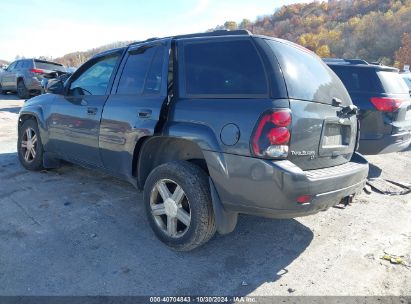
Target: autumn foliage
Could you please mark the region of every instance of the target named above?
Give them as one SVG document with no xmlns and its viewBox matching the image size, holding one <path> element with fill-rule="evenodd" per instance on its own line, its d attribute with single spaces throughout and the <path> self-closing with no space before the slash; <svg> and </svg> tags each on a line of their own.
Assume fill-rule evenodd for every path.
<svg viewBox="0 0 411 304">
<path fill-rule="evenodd" d="M 282 38 L 296 42 L 314 51 L 319 55 L 323 57 L 361 58 L 372 62 L 377 61 L 387 64 L 402 65 L 406 63 L 410 64 L 410 36 L 404 36 L 404 33 L 411 33 L 411 0 L 331 0 L 327 2 L 314 2 L 306 4 L 296 4 L 284 6 L 277 10 L 273 14 L 259 17 L 255 22 L 245 19 L 239 23 L 228 21 L 223 26 L 218 26 L 214 29 L 247 29 L 254 33 Z"/>
<path fill-rule="evenodd" d="M 405 65 L 410 65 L 411 63 L 411 34 L 405 32 L 402 38 L 402 45 L 398 51 L 396 53 L 396 63 L 397 61 L 399 67 L 403 67 Z"/>
</svg>

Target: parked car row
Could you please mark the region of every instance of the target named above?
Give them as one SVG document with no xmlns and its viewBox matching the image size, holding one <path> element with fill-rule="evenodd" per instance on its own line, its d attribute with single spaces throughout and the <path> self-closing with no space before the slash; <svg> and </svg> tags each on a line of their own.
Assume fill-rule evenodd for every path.
<svg viewBox="0 0 411 304">
<path fill-rule="evenodd" d="M 399 73 L 399 70 L 394 68 L 375 64 L 370 64 L 364 60 L 352 59 L 325 59 L 325 61 L 330 67 L 339 77 L 342 81 L 347 89 L 353 102 L 359 109 L 359 119 L 361 127 L 359 152 L 363 154 L 378 154 L 396 152 L 407 149 L 411 142 L 411 105 L 410 90 Z"/>
<path fill-rule="evenodd" d="M 42 81 L 46 79 L 54 79 L 58 77 L 61 77 L 67 73 L 66 67 L 58 63 L 37 59 L 22 59 L 12 62 L 0 75 L 0 93 L 16 92 L 19 98 L 26 99 L 33 95 L 37 95 L 44 91 L 44 87 L 42 87 Z"/>
<path fill-rule="evenodd" d="M 125 179 L 144 192 L 144 204 L 150 225 L 160 241 L 177 250 L 192 250 L 207 242 L 217 232 L 224 234 L 234 231 L 239 213 L 275 218 L 291 218 L 313 214 L 340 203 L 348 204 L 364 187 L 368 173 L 368 161 L 357 152 L 360 137 L 357 108 L 340 78 L 315 54 L 291 42 L 264 36 L 253 35 L 247 31 L 221 31 L 151 39 L 95 55 L 64 82 L 60 79 L 48 86 L 48 93 L 29 99 L 20 111 L 18 125 L 18 153 L 21 164 L 30 171 L 59 167 L 62 160 L 103 171 Z M 380 119 L 382 137 L 406 133 L 408 126 L 410 96 L 402 91 L 403 87 L 384 74 L 394 72 L 388 69 L 372 68 L 365 64 L 358 65 L 377 76 L 375 94 L 366 95 L 373 110 L 358 101 L 360 118 L 366 131 L 374 120 Z M 329 65 L 334 69 L 352 65 L 345 63 Z M 346 82 L 352 95 L 356 90 L 352 90 L 350 80 Z"/>
</svg>

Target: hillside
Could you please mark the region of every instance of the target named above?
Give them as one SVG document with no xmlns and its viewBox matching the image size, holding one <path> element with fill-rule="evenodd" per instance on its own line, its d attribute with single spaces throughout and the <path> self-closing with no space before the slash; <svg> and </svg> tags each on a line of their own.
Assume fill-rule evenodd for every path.
<svg viewBox="0 0 411 304">
<path fill-rule="evenodd" d="M 220 29 L 247 29 L 255 34 L 259 34 L 282 38 L 298 43 L 312 50 L 322 57 L 362 58 L 371 62 L 377 61 L 386 64 L 401 67 L 405 64 L 411 64 L 411 0 L 330 0 L 326 2 L 318 1 L 306 4 L 296 4 L 284 6 L 276 10 L 273 14 L 262 16 L 253 22 L 245 19 L 238 23 L 232 20 L 209 30 Z M 78 66 L 97 53 L 112 48 L 120 47 L 128 44 L 133 41 L 122 41 L 113 43 L 82 52 L 69 53 L 55 60 L 65 65 L 72 66 Z"/>
<path fill-rule="evenodd" d="M 85 51 L 81 51 L 70 53 L 58 58 L 52 60 L 58 62 L 67 66 L 75 67 L 79 66 L 90 58 L 98 53 L 111 49 L 121 47 L 129 44 L 133 42 L 134 41 L 119 41 L 121 42 L 116 42 L 105 45 Z"/>
<path fill-rule="evenodd" d="M 404 51 L 404 46 L 407 50 L 409 46 L 403 44 L 403 51 L 395 56 L 401 45 L 402 40 L 404 44 L 408 39 L 403 33 L 411 33 L 411 0 L 331 0 L 327 2 L 315 2 L 307 4 L 296 4 L 285 6 L 277 10 L 273 14 L 260 17 L 254 22 L 244 19 L 238 24 L 234 21 L 229 21 L 213 29 L 248 29 L 254 33 L 282 38 L 296 42 L 314 51 L 322 57 L 332 57 L 361 58 L 371 61 L 378 61 L 388 64 L 395 64 L 401 66 L 406 63 L 410 64 L 411 58 L 400 55 L 411 52 Z"/>
<path fill-rule="evenodd" d="M 4 65 L 10 64 L 9 63 L 9 62 L 5 60 L 1 60 L 0 58 L 0 67 Z"/>
</svg>

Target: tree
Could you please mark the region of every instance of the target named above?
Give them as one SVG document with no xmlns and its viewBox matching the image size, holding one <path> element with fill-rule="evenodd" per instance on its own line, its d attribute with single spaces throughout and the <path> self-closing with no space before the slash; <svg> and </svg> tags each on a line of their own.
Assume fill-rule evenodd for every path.
<svg viewBox="0 0 411 304">
<path fill-rule="evenodd" d="M 251 29 L 252 27 L 252 22 L 248 19 L 243 19 L 239 25 L 239 28 L 242 29 Z"/>
<path fill-rule="evenodd" d="M 237 23 L 234 21 L 226 21 L 224 24 L 225 29 L 230 30 L 236 30 L 238 27 Z"/>
<path fill-rule="evenodd" d="M 411 63 L 411 34 L 407 33 L 404 33 L 401 42 L 402 44 L 398 51 L 395 53 L 395 57 L 397 64 L 399 68 L 403 68 L 405 64 L 406 65 L 410 65 Z"/>
<path fill-rule="evenodd" d="M 331 54 L 330 49 L 328 45 L 321 45 L 321 46 L 317 48 L 315 52 L 316 52 L 317 55 L 323 58 L 331 57 L 330 56 Z"/>
</svg>

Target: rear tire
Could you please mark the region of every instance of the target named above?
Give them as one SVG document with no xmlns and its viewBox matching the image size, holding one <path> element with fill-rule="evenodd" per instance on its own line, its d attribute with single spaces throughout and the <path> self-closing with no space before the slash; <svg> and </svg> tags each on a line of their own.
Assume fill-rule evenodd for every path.
<svg viewBox="0 0 411 304">
<path fill-rule="evenodd" d="M 17 149 L 20 163 L 27 169 L 33 171 L 38 171 L 44 169 L 43 164 L 43 147 L 37 122 L 33 119 L 27 119 L 22 125 L 19 129 L 19 133 L 17 145 Z"/>
<path fill-rule="evenodd" d="M 216 231 L 216 227 L 209 186 L 208 177 L 200 167 L 185 161 L 176 161 L 164 164 L 157 167 L 151 172 L 145 184 L 144 191 L 144 201 L 147 215 L 151 228 L 159 239 L 164 243 L 173 249 L 179 251 L 190 251 L 202 245 L 212 238 Z"/>
<path fill-rule="evenodd" d="M 20 99 L 28 99 L 30 96 L 29 92 L 25 85 L 24 81 L 20 79 L 17 84 L 17 94 Z"/>
</svg>

